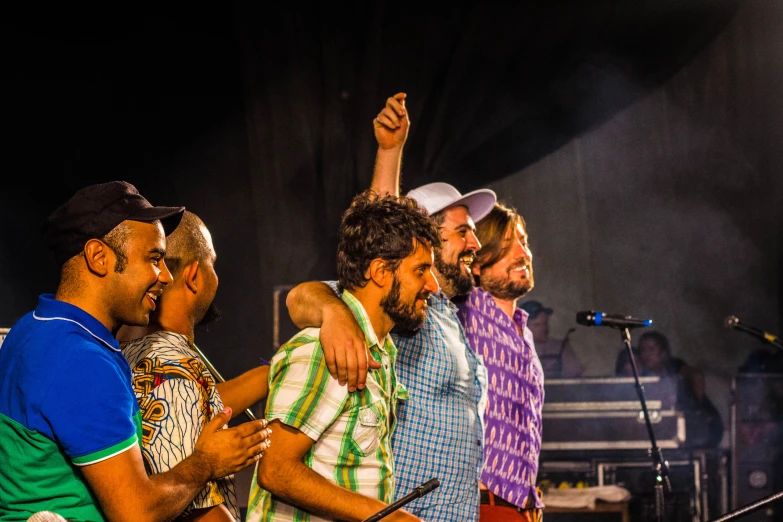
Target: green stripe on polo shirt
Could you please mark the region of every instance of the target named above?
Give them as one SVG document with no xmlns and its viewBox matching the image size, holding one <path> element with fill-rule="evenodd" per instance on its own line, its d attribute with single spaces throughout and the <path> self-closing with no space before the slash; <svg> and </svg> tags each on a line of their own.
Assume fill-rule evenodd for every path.
<svg viewBox="0 0 783 522">
<path fill-rule="evenodd" d="M 136 426 L 136 432 L 132 436 L 125 440 L 108 448 L 86 455 L 72 459 L 72 463 L 78 466 L 83 466 L 99 462 L 125 451 L 137 443 L 141 450 L 141 438 L 142 430 L 141 409 L 134 414 L 133 419 Z"/>
</svg>

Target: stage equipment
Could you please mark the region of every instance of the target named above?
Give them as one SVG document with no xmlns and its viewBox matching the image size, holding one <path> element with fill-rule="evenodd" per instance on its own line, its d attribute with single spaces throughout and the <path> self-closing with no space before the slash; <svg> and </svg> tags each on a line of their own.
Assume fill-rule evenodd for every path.
<svg viewBox="0 0 783 522">
<path fill-rule="evenodd" d="M 545 379 L 545 399 L 542 410 L 543 433 L 546 434 L 542 443 L 542 450 L 603 450 L 646 449 L 651 446 L 645 423 L 645 413 L 633 391 L 634 377 L 584 377 L 583 378 Z M 648 393 L 647 405 L 650 420 L 655 426 L 659 446 L 665 448 L 679 448 L 686 440 L 686 427 L 684 415 L 676 410 L 677 381 L 673 378 L 658 376 L 638 377 Z"/>
<path fill-rule="evenodd" d="M 542 451 L 539 460 L 538 484 L 550 487 L 576 487 L 580 482 L 590 486 L 617 485 L 629 490 L 632 495 L 629 505 L 630 518 L 635 522 L 655 522 L 655 499 L 653 490 L 656 474 L 650 467 L 648 456 L 637 449 L 607 449 L 599 450 Z M 667 457 L 670 467 L 671 490 L 667 497 L 665 521 L 670 522 L 704 522 L 729 510 L 729 451 L 725 449 L 703 449 L 680 448 L 667 450 Z"/>
<path fill-rule="evenodd" d="M 622 316 L 618 318 L 612 317 L 612 321 L 606 322 L 602 314 L 598 325 L 603 324 L 613 327 L 621 332 L 621 338 L 629 357 L 631 365 L 638 398 L 640 404 L 643 418 L 650 444 L 649 453 L 655 473 L 654 495 L 655 499 L 655 510 L 657 522 L 663 522 L 665 510 L 665 496 L 671 489 L 668 465 L 657 442 L 653 427 L 653 422 L 649 413 L 633 352 L 630 333 L 630 328 L 637 326 L 648 326 L 652 324 L 652 320 L 640 320 Z M 591 312 L 578 312 L 576 321 L 581 324 L 592 322 L 595 326 L 597 317 Z"/>
<path fill-rule="evenodd" d="M 648 327 L 652 325 L 652 319 L 637 319 L 630 316 L 626 316 L 613 314 L 607 314 L 591 310 L 585 311 L 577 312 L 576 317 L 577 324 L 588 326 L 606 326 L 620 329 L 642 327 Z"/>
<path fill-rule="evenodd" d="M 732 510 L 755 503 L 761 499 L 774 497 L 774 492 L 783 489 L 783 384 L 783 373 L 739 373 L 732 380 L 732 400 L 730 412 L 730 438 L 732 457 Z M 744 520 L 757 522 L 783 519 L 783 505 L 772 505 L 771 501 L 743 512 L 742 516 L 749 515 Z"/>
<path fill-rule="evenodd" d="M 745 324 L 739 321 L 739 320 L 736 316 L 730 315 L 724 321 L 724 325 L 726 328 L 733 329 L 747 333 L 763 342 L 776 346 L 778 348 L 783 349 L 783 344 L 778 337 L 760 329 Z"/>
<path fill-rule="evenodd" d="M 417 486 L 414 490 L 363 521 L 364 522 L 375 522 L 389 515 L 414 499 L 419 498 L 429 493 L 440 485 L 439 479 L 433 478 L 421 485 Z"/>
</svg>

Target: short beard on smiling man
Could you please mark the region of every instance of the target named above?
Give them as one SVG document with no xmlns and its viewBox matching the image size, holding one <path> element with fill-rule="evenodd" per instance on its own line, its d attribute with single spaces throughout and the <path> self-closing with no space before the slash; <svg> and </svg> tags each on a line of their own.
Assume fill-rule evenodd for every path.
<svg viewBox="0 0 783 522">
<path fill-rule="evenodd" d="M 399 279 L 395 276 L 389 293 L 381 299 L 380 304 L 383 310 L 395 323 L 395 328 L 407 331 L 414 331 L 421 327 L 425 318 L 425 312 L 417 313 L 415 301 L 407 305 L 401 302 L 401 298 L 400 294 L 401 286 Z M 429 296 L 429 292 L 423 292 L 417 295 L 417 299 L 421 298 L 425 298 Z"/>
<path fill-rule="evenodd" d="M 459 261 L 455 264 L 447 263 L 442 257 L 440 250 L 435 251 L 434 260 L 434 266 L 445 281 L 439 281 L 440 284 L 446 283 L 453 288 L 455 295 L 464 295 L 469 293 L 474 287 L 474 279 L 472 273 L 465 273 L 462 268 L 462 264 Z M 467 252 L 463 252 L 458 259 L 467 254 Z"/>
<path fill-rule="evenodd" d="M 480 281 L 480 287 L 486 291 L 494 297 L 505 300 L 515 300 L 527 294 L 533 287 L 533 277 L 532 266 L 528 265 L 529 277 L 524 280 L 516 281 L 512 281 L 510 273 L 511 270 L 521 265 L 516 265 L 508 270 L 505 277 L 492 277 L 486 274 L 481 276 Z"/>
</svg>

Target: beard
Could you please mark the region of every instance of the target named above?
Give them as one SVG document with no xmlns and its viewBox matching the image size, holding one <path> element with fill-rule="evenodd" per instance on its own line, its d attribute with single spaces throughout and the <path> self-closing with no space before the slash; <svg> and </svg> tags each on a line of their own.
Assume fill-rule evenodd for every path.
<svg viewBox="0 0 783 522">
<path fill-rule="evenodd" d="M 442 278 L 441 285 L 452 289 L 454 295 L 463 295 L 467 294 L 471 291 L 475 284 L 473 275 L 470 273 L 465 273 L 459 260 L 463 256 L 471 252 L 465 251 L 459 254 L 457 263 L 449 263 L 444 260 L 440 249 L 436 249 L 434 256 L 434 266 Z"/>
<path fill-rule="evenodd" d="M 509 268 L 504 277 L 495 277 L 487 275 L 482 275 L 480 282 L 482 288 L 496 298 L 506 300 L 515 300 L 527 294 L 534 287 L 533 270 L 532 265 L 528 265 L 528 277 L 522 280 L 515 281 L 511 279 L 511 270 L 524 266 L 519 264 Z"/>
<path fill-rule="evenodd" d="M 215 323 L 221 318 L 222 314 L 213 301 L 207 308 L 204 313 L 200 320 L 197 322 L 197 326 L 208 326 Z"/>
<path fill-rule="evenodd" d="M 399 279 L 395 276 L 389 293 L 381 299 L 380 304 L 383 310 L 395 323 L 395 327 L 407 331 L 415 331 L 422 325 L 425 319 L 425 311 L 416 311 L 416 300 L 409 304 L 403 303 L 400 295 L 401 285 Z M 422 292 L 416 295 L 416 299 L 425 299 L 429 296 L 429 292 Z"/>
</svg>

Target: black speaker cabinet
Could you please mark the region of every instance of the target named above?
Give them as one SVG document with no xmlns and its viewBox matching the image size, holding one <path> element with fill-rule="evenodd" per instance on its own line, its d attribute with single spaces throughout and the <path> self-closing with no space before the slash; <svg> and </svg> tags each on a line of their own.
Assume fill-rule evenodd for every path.
<svg viewBox="0 0 783 522">
<path fill-rule="evenodd" d="M 735 376 L 732 383 L 731 428 L 732 478 L 732 510 L 739 508 L 779 492 L 783 487 L 782 451 L 783 447 L 783 373 L 740 373 Z M 783 506 L 778 502 L 741 518 L 745 522 L 767 522 L 783 520 Z"/>
</svg>

